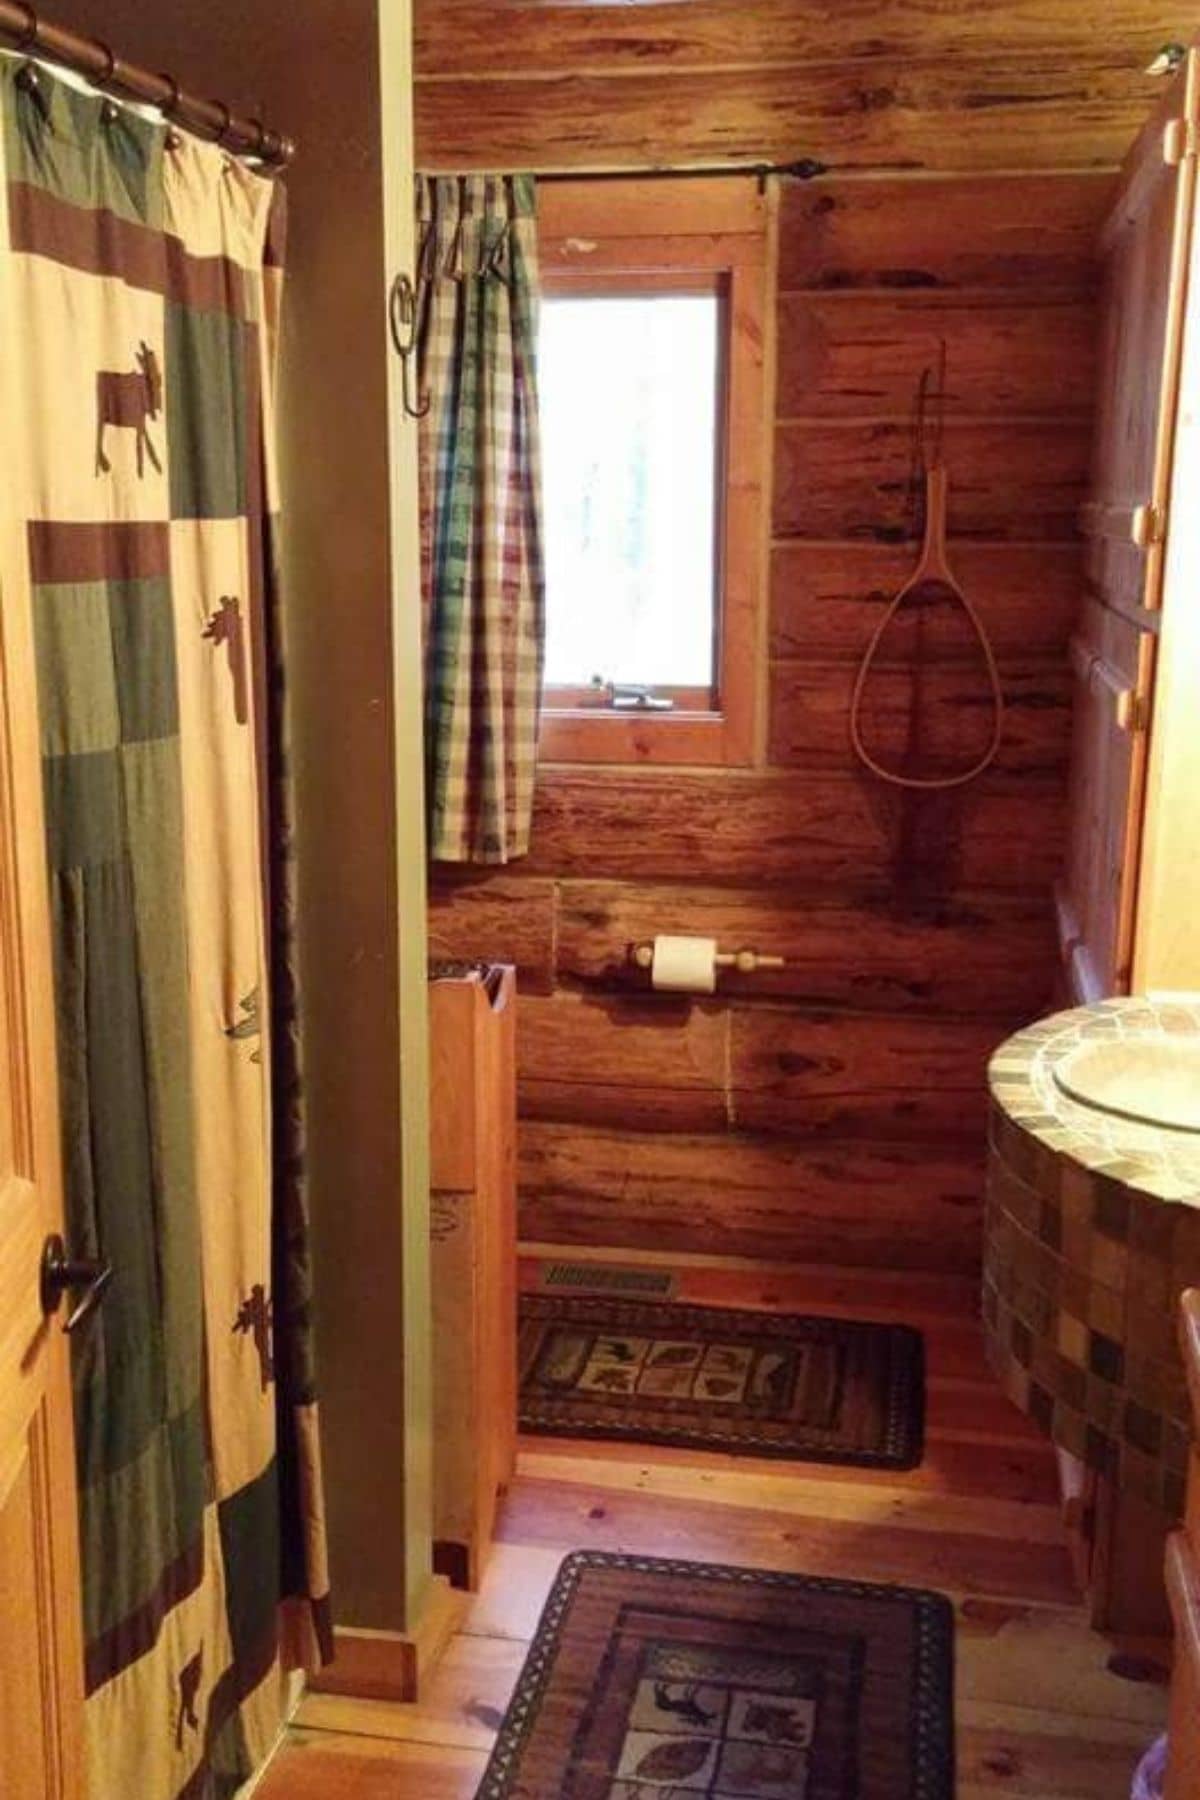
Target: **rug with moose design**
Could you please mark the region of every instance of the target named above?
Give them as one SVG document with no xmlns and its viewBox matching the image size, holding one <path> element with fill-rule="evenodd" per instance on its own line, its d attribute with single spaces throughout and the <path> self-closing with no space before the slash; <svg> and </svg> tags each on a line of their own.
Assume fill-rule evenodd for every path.
<svg viewBox="0 0 1200 1800">
<path fill-rule="evenodd" d="M 944 1597 L 929 1592 L 712 1565 L 582 1551 L 566 1559 L 555 1581 L 476 1800 L 812 1800 L 950 1800 L 953 1793 L 952 1608 Z"/>
<path fill-rule="evenodd" d="M 906 1326 L 591 1296 L 533 1293 L 520 1296 L 519 1427 L 531 1434 L 657 1443 L 766 1457 L 897 1468 L 914 1467 L 921 1459 L 924 1403 L 923 1343 L 919 1333 Z"/>
</svg>

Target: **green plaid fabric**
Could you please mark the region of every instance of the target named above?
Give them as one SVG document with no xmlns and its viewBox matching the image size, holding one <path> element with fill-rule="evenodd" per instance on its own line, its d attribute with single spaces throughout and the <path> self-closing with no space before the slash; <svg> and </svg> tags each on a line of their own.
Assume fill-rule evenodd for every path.
<svg viewBox="0 0 1200 1800">
<path fill-rule="evenodd" d="M 528 852 L 533 799 L 544 636 L 541 469 L 536 384 L 538 277 L 533 179 L 525 175 L 419 179 L 420 382 L 431 403 L 421 431 L 423 552 L 427 674 L 426 731 L 430 855 L 451 862 L 502 863 Z"/>
</svg>

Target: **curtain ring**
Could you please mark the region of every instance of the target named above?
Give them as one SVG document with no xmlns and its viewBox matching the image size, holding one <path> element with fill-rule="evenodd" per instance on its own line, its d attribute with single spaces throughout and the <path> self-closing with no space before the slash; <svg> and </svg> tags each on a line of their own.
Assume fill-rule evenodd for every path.
<svg viewBox="0 0 1200 1800">
<path fill-rule="evenodd" d="M 234 160 L 227 143 L 227 139 L 233 123 L 233 115 L 228 105 L 222 100 L 213 100 L 209 102 L 222 113 L 222 121 L 219 129 L 215 134 L 215 143 L 226 152 L 222 165 L 223 174 L 230 174 L 234 166 Z"/>
<path fill-rule="evenodd" d="M 25 25 L 21 35 L 12 47 L 19 52 L 34 52 L 38 46 L 40 27 L 38 16 L 33 6 L 25 0 L 18 0 L 18 4 L 25 17 Z"/>
<path fill-rule="evenodd" d="M 181 90 L 179 82 L 174 76 L 164 72 L 160 72 L 158 78 L 167 85 L 170 91 L 168 98 L 158 104 L 158 110 L 163 117 L 169 121 L 174 121 L 181 98 Z"/>
<path fill-rule="evenodd" d="M 94 87 L 103 90 L 112 79 L 117 66 L 117 59 L 111 47 L 102 40 L 92 39 L 92 45 L 98 53 L 104 57 L 106 65 L 102 73 L 89 78 Z M 99 116 L 102 124 L 109 126 L 115 123 L 120 116 L 120 109 L 111 97 L 106 97 L 102 103 Z"/>
<path fill-rule="evenodd" d="M 106 66 L 102 74 L 90 77 L 93 85 L 102 88 L 111 81 L 115 71 L 117 59 L 113 50 L 107 43 L 98 39 L 92 39 L 92 45 L 96 51 L 104 57 Z"/>
<path fill-rule="evenodd" d="M 168 126 L 164 138 L 164 144 L 167 149 L 173 151 L 178 149 L 182 141 L 181 135 L 175 124 L 176 115 L 181 101 L 181 89 L 178 80 L 171 74 L 160 71 L 158 77 L 170 90 L 167 98 L 158 104 L 158 111 Z"/>
<path fill-rule="evenodd" d="M 255 134 L 255 141 L 251 154 L 259 160 L 265 162 L 268 158 L 268 134 L 264 122 L 258 118 L 251 118 L 249 124 L 253 127 Z"/>
</svg>

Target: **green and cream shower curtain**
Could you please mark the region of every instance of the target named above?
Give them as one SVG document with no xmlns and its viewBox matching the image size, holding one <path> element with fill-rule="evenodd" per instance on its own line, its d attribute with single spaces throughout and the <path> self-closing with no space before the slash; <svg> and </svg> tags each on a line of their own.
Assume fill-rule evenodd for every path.
<svg viewBox="0 0 1200 1800">
<path fill-rule="evenodd" d="M 279 638 L 271 549 L 273 356 L 281 279 L 280 190 L 222 152 L 38 68 L 0 59 L 3 177 L 0 183 L 0 327 L 20 344 L 18 392 L 4 394 L 22 451 L 0 504 L 24 531 L 32 583 L 52 893 L 68 1217 L 74 1250 L 110 1259 L 116 1274 L 103 1307 L 73 1342 L 84 1583 L 91 1800 L 210 1800 L 232 1793 L 268 1751 L 280 1723 L 280 1661 L 312 1660 L 329 1638 L 320 1479 L 309 1340 L 299 1063 L 290 977 L 288 835 L 281 809 Z"/>
<path fill-rule="evenodd" d="M 430 406 L 421 426 L 422 524 L 426 659 L 426 748 L 430 857 L 457 862 L 502 863 L 528 852 L 532 810 L 544 643 L 544 586 L 536 354 L 538 287 L 534 182 L 530 176 L 470 176 L 417 181 L 419 385 Z"/>
</svg>

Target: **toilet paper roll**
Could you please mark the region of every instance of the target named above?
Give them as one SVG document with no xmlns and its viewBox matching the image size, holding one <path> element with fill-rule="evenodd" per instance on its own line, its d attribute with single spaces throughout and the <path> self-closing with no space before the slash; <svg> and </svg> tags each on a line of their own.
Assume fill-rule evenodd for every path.
<svg viewBox="0 0 1200 1800">
<path fill-rule="evenodd" d="M 714 939 L 677 936 L 658 936 L 654 939 L 651 978 L 653 988 L 665 991 L 711 993 L 715 992 L 717 943 Z"/>
</svg>

